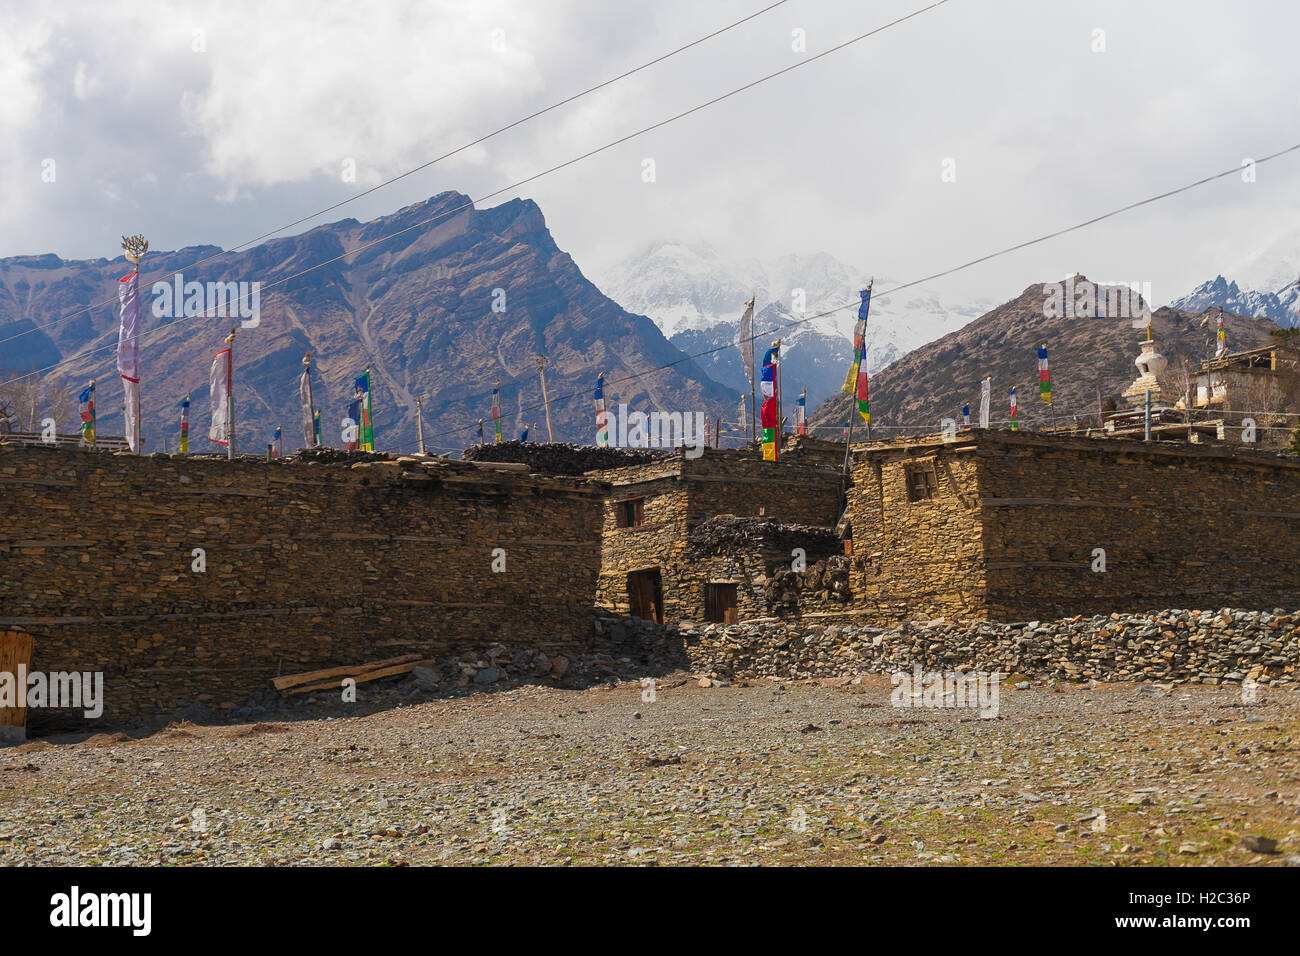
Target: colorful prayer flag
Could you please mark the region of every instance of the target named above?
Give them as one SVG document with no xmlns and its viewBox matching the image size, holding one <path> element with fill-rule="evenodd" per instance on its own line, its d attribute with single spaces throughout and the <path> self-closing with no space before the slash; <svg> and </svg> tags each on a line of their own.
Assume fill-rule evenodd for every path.
<svg viewBox="0 0 1300 956">
<path fill-rule="evenodd" d="M 857 410 L 866 423 L 870 424 L 869 388 L 865 339 L 873 281 L 865 289 L 860 291 L 861 300 L 854 338 L 856 356 L 855 363 L 857 384 L 856 389 Z"/>
<path fill-rule="evenodd" d="M 355 378 L 354 383 L 354 397 L 359 404 L 359 408 L 357 444 L 359 450 L 374 452 L 374 446 L 371 397 L 371 380 L 370 371 L 368 367 L 364 374 Z"/>
<path fill-rule="evenodd" d="M 796 403 L 796 426 L 797 434 L 802 435 L 806 434 L 806 387 L 801 390 L 800 395 Z"/>
<path fill-rule="evenodd" d="M 1050 374 L 1047 349 L 1045 344 L 1038 349 L 1040 398 L 1047 403 L 1052 403 L 1052 396 Z"/>
<path fill-rule="evenodd" d="M 494 424 L 495 442 L 500 443 L 502 440 L 502 429 L 499 379 L 493 390 L 492 395 L 491 416 Z"/>
<path fill-rule="evenodd" d="M 188 454 L 189 430 L 189 411 L 191 398 L 188 393 L 180 404 L 181 410 L 180 428 L 179 449 L 180 454 Z"/>
<path fill-rule="evenodd" d="M 609 443 L 606 409 L 603 387 L 604 373 L 599 373 L 594 394 L 594 401 L 596 412 L 596 441 L 599 447 L 607 447 Z"/>
<path fill-rule="evenodd" d="M 95 387 L 94 380 L 80 393 L 78 401 L 78 410 L 81 423 L 81 430 L 83 442 L 90 444 L 95 444 L 95 418 L 96 418 L 94 397 Z"/>
<path fill-rule="evenodd" d="M 1010 430 L 1015 431 L 1019 430 L 1017 397 L 1016 388 L 1012 387 L 1009 392 L 1010 404 Z"/>
<path fill-rule="evenodd" d="M 969 403 L 963 405 L 962 411 L 963 421 L 962 430 L 969 430 L 971 426 L 970 419 L 970 412 Z"/>
<path fill-rule="evenodd" d="M 779 457 L 778 438 L 779 423 L 777 419 L 777 369 L 779 362 L 779 346 L 774 346 L 765 353 L 761 374 L 761 393 L 764 399 L 761 406 L 762 450 L 763 460 L 777 461 Z"/>
<path fill-rule="evenodd" d="M 1219 307 L 1217 326 L 1217 334 L 1218 344 L 1215 355 L 1216 359 L 1227 355 L 1226 330 L 1224 322 L 1223 309 Z"/>
<path fill-rule="evenodd" d="M 274 446 L 273 457 L 277 458 L 282 456 L 282 426 L 277 426 L 274 432 L 273 440 Z"/>
</svg>

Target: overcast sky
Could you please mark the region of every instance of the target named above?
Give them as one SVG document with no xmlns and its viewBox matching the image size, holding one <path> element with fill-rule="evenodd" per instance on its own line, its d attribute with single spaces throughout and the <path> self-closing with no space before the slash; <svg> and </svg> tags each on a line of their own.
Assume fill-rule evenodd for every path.
<svg viewBox="0 0 1300 956">
<path fill-rule="evenodd" d="M 875 275 L 910 280 L 1300 142 L 1300 6 L 1287 0 L 951 0 L 932 11 L 708 109 L 485 203 L 526 195 L 539 202 L 557 242 L 597 281 L 619 260 L 658 238 L 704 239 L 735 258 L 826 251 Z M 772 1 L 435 0 L 431 2 L 0 2 L 0 256 L 52 252 L 67 258 L 116 256 L 123 233 L 144 232 L 158 250 L 197 244 L 234 245 L 346 197 L 477 136 L 756 11 Z M 476 198 L 925 6 L 927 0 L 791 0 L 742 27 L 319 219 L 374 218 L 449 188 Z M 1237 176 L 930 285 L 948 297 L 1011 298 L 1031 282 L 1079 271 L 1099 280 L 1149 282 L 1158 304 L 1260 252 L 1293 251 L 1300 200 L 1299 152 L 1260 167 L 1252 184 Z M 654 159 L 655 182 L 642 182 L 645 159 Z M 803 31 L 807 52 L 795 51 L 795 31 Z"/>
</svg>

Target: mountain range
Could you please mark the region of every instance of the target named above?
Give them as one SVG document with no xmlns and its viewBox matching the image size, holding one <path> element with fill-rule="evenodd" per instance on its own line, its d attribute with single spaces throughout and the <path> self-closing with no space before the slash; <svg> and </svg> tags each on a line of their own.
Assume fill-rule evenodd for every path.
<svg viewBox="0 0 1300 956">
<path fill-rule="evenodd" d="M 1236 281 L 1228 281 L 1221 274 L 1214 279 L 1203 283 L 1187 295 L 1175 300 L 1171 305 L 1182 310 L 1199 313 L 1211 308 L 1223 308 L 1226 313 L 1267 317 L 1279 325 L 1292 326 L 1300 324 L 1300 317 L 1297 313 L 1300 296 L 1300 288 L 1293 284 L 1279 292 L 1246 290 L 1240 289 Z"/>
<path fill-rule="evenodd" d="M 734 347 L 740 317 L 750 296 L 756 298 L 756 363 L 774 338 L 782 338 L 782 370 L 787 401 L 806 386 L 810 410 L 839 389 L 850 360 L 859 291 L 873 275 L 867 270 L 849 265 L 825 253 L 789 254 L 768 260 L 728 258 L 706 243 L 659 239 L 615 266 L 598 279 L 603 290 L 629 310 L 650 316 L 672 343 L 690 354 L 706 353 L 696 360 L 716 381 L 748 394 L 740 350 Z M 876 275 L 866 344 L 869 370 L 877 371 L 919 346 L 966 324 L 992 306 L 992 302 L 945 303 L 934 293 L 914 288 L 891 295 L 888 290 L 899 282 Z"/>
<path fill-rule="evenodd" d="M 1121 394 L 1139 374 L 1134 363 L 1145 335 L 1146 320 L 1135 316 L 1097 318 L 1056 314 L 1045 306 L 1048 288 L 1061 283 L 1038 283 L 962 328 L 909 353 L 872 378 L 869 389 L 873 431 L 878 436 L 938 431 L 942 417 L 961 421 L 961 407 L 969 401 L 973 421 L 977 421 L 981 379 L 992 378 L 991 421 L 1004 424 L 1008 417 L 1009 388 L 1016 386 L 1021 427 L 1031 429 L 1098 416 L 1098 391 L 1125 407 Z M 1169 374 L 1180 392 L 1182 363 L 1186 359 L 1193 367 L 1215 352 L 1217 311 L 1201 313 L 1165 306 L 1151 313 L 1152 334 L 1161 352 L 1170 360 Z M 1276 323 L 1263 316 L 1225 315 L 1230 350 L 1243 350 L 1267 343 Z M 822 437 L 837 438 L 851 413 L 851 396 L 838 394 L 811 415 L 811 424 Z M 1037 348 L 1047 345 L 1053 396 L 1051 407 L 1039 399 Z M 1073 279 L 1076 288 L 1089 281 L 1082 275 Z"/>
<path fill-rule="evenodd" d="M 192 395 L 191 451 L 216 450 L 207 443 L 209 367 L 234 319 L 153 314 L 163 292 L 153 284 L 180 269 L 186 282 L 260 282 L 260 312 L 256 326 L 238 329 L 234 345 L 234 403 L 240 450 L 264 453 L 276 425 L 283 423 L 286 451 L 300 447 L 302 431 L 297 382 L 304 353 L 313 349 L 315 399 L 324 423 L 325 443 L 337 445 L 354 377 L 371 368 L 377 449 L 414 451 L 416 399 L 422 398 L 427 443 L 432 451 L 455 452 L 475 441 L 478 419 L 491 441 L 491 391 L 500 378 L 505 439 L 515 438 L 524 424 L 537 425 L 529 437 L 545 440 L 546 429 L 536 357 L 544 354 L 555 439 L 591 442 L 594 432 L 593 389 L 598 372 L 606 372 L 606 400 L 634 409 L 733 414 L 740 396 L 670 344 L 650 318 L 627 311 L 599 290 L 555 243 L 536 203 L 518 199 L 487 209 L 467 208 L 468 196 L 448 191 L 367 223 L 346 219 L 235 253 L 206 245 L 146 254 L 141 270 L 143 451 L 176 450 L 180 399 Z M 68 261 L 51 254 L 0 259 L 0 368 L 20 372 L 54 366 L 73 390 L 95 377 L 101 434 L 122 435 L 122 388 L 115 369 L 118 279 L 129 271 L 124 258 Z M 347 254 L 344 258 L 299 276 L 305 269 Z"/>
</svg>

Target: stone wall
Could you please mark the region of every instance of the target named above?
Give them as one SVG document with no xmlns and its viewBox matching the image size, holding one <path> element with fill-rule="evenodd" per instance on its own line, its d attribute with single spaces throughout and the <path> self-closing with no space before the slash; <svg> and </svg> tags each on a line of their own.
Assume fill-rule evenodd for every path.
<svg viewBox="0 0 1300 956">
<path fill-rule="evenodd" d="M 28 630 L 36 637 L 32 669 L 104 671 L 107 721 L 163 714 L 198 702 L 232 710 L 278 675 L 411 653 L 443 655 L 500 642 L 579 654 L 592 643 L 590 614 L 600 556 L 599 519 L 605 488 L 588 481 L 504 473 L 437 459 L 403 459 L 343 464 L 96 454 L 0 444 L 0 625 Z M 492 572 L 493 548 L 505 549 L 506 573 Z M 206 573 L 192 571 L 194 548 L 206 551 Z M 53 712 L 32 712 L 28 724 L 36 729 Z"/>
<path fill-rule="evenodd" d="M 992 433 L 978 440 L 978 478 L 988 616 L 1000 620 L 1183 606 L 1300 607 L 1300 463 L 1239 448 L 1172 445 L 1115 440 L 1074 440 Z M 1094 549 L 1104 550 L 1105 571 L 1095 570 L 1101 556 Z"/>
<path fill-rule="evenodd" d="M 754 621 L 731 626 L 688 624 L 668 632 L 638 624 L 628 628 L 630 644 L 667 651 L 680 645 L 692 672 L 723 680 L 765 677 L 782 679 L 835 678 L 913 670 L 997 672 L 1039 679 L 1234 684 L 1252 680 L 1262 685 L 1288 684 L 1300 679 L 1300 612 L 1224 609 L 1214 610 L 1166 610 L 1142 614 L 1114 614 L 1012 623 L 933 621 L 904 622 L 886 627 L 859 624 L 810 625 L 806 622 Z"/>
</svg>

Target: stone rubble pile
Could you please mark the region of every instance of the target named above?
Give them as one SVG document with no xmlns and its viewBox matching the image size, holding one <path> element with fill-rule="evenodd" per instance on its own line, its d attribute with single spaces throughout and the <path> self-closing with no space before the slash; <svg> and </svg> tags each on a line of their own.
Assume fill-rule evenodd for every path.
<svg viewBox="0 0 1300 956">
<path fill-rule="evenodd" d="M 676 630 L 692 671 L 722 678 L 776 677 L 786 679 L 840 676 L 857 673 L 888 673 L 912 669 L 1001 672 L 1043 679 L 1114 681 L 1121 680 L 1216 684 L 1253 680 L 1263 684 L 1290 684 L 1300 675 L 1300 611 L 1223 609 L 1215 611 L 1175 609 L 1139 614 L 1111 614 L 1005 624 L 983 621 L 932 620 L 887 626 L 814 625 L 768 620 L 736 624 L 683 624 Z M 635 622 L 629 640 L 634 647 L 654 647 L 664 629 L 646 622 Z"/>
</svg>

